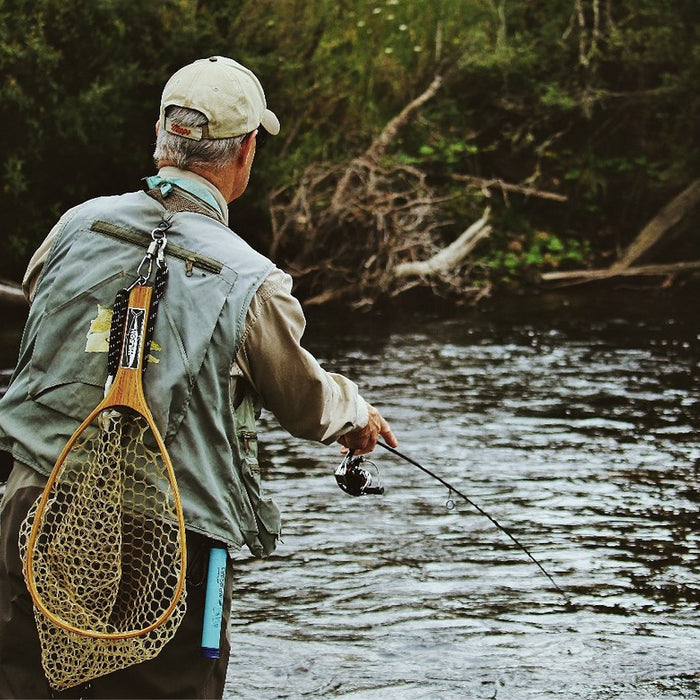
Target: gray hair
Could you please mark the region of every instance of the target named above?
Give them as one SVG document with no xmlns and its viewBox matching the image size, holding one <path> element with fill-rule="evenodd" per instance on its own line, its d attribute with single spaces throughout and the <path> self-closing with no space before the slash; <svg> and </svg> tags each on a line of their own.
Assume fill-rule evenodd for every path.
<svg viewBox="0 0 700 700">
<path fill-rule="evenodd" d="M 162 123 L 158 133 L 153 158 L 157 166 L 161 161 L 186 170 L 197 168 L 202 168 L 210 170 L 219 170 L 226 166 L 238 153 L 246 135 L 229 138 L 193 140 L 168 132 Z M 166 109 L 166 116 L 184 126 L 200 127 L 206 125 L 208 120 L 205 115 L 196 110 L 175 106 L 171 106 Z"/>
</svg>

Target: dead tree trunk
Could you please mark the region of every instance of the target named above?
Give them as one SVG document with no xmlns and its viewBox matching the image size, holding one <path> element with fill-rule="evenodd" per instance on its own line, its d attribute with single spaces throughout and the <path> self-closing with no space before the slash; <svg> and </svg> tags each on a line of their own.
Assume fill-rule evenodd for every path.
<svg viewBox="0 0 700 700">
<path fill-rule="evenodd" d="M 591 270 L 554 271 L 542 274 L 541 279 L 545 282 L 556 282 L 561 285 L 586 283 L 620 277 L 664 277 L 667 285 L 676 275 L 683 273 L 693 273 L 700 270 L 700 261 L 683 261 L 659 264 L 639 264 L 640 260 L 652 250 L 663 238 L 673 232 L 683 220 L 689 216 L 700 204 L 700 179 L 696 179 L 682 192 L 658 212 L 656 216 L 643 228 L 617 261 L 608 268 Z"/>
<path fill-rule="evenodd" d="M 690 184 L 685 190 L 659 211 L 657 215 L 648 223 L 624 252 L 618 261 L 610 269 L 620 271 L 636 263 L 670 231 L 700 204 L 700 177 Z"/>
</svg>

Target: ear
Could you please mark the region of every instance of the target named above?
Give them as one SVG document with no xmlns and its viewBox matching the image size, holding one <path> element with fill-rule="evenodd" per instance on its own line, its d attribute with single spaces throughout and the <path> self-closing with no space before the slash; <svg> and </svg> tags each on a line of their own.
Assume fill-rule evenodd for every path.
<svg viewBox="0 0 700 700">
<path fill-rule="evenodd" d="M 239 158 L 241 163 L 245 163 L 255 154 L 255 138 L 257 133 L 257 129 L 247 134 L 241 145 L 239 153 Z"/>
<path fill-rule="evenodd" d="M 158 119 L 155 123 L 155 129 L 156 137 L 157 139 L 160 129 L 160 120 Z"/>
</svg>

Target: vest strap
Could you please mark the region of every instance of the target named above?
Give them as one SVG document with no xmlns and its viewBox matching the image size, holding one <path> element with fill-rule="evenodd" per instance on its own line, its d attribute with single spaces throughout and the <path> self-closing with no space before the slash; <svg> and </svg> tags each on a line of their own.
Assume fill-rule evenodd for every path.
<svg viewBox="0 0 700 700">
<path fill-rule="evenodd" d="M 168 211 L 177 213 L 182 212 L 189 212 L 203 214 L 217 221 L 221 222 L 221 218 L 209 207 L 205 204 L 193 199 L 188 198 L 176 190 L 171 190 L 167 196 L 163 196 L 159 187 L 145 190 L 148 195 L 157 201 Z"/>
</svg>

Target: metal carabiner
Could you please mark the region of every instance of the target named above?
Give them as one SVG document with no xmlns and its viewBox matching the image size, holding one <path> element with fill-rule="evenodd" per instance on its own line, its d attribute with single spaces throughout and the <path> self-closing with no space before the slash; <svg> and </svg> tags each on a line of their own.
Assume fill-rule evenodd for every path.
<svg viewBox="0 0 700 700">
<path fill-rule="evenodd" d="M 152 272 L 154 255 L 151 252 L 151 248 L 155 245 L 152 242 L 147 252 L 144 256 L 139 265 L 136 273 L 140 284 L 145 284 L 150 278 Z M 142 271 L 145 264 L 148 265 L 145 276 Z"/>
<path fill-rule="evenodd" d="M 162 235 L 158 240 L 158 247 L 156 255 L 156 265 L 159 269 L 163 269 L 166 267 L 165 256 L 165 248 L 167 243 L 167 239 L 165 235 Z"/>
<path fill-rule="evenodd" d="M 139 265 L 136 272 L 138 279 L 136 284 L 143 284 L 147 283 L 151 276 L 153 269 L 153 264 L 155 259 L 156 266 L 161 270 L 165 265 L 164 250 L 167 242 L 167 238 L 164 233 L 171 225 L 169 221 L 162 220 L 158 227 L 154 228 L 151 233 L 151 242 L 148 247 L 146 252 Z M 148 266 L 145 275 L 143 269 L 146 264 Z"/>
<path fill-rule="evenodd" d="M 165 260 L 164 253 L 167 242 L 167 238 L 165 232 L 170 228 L 171 224 L 170 220 L 163 219 L 159 225 L 151 232 L 152 242 L 151 246 L 149 246 L 149 253 L 152 249 L 155 256 L 156 264 L 159 269 L 163 269 L 166 265 Z"/>
</svg>

